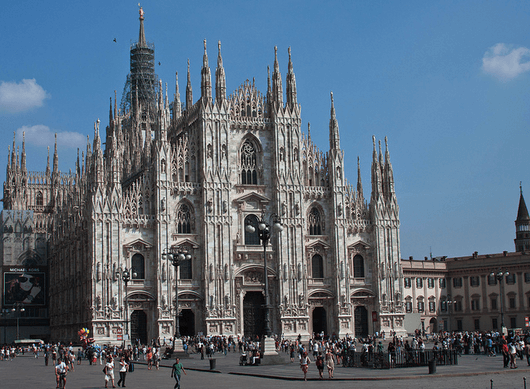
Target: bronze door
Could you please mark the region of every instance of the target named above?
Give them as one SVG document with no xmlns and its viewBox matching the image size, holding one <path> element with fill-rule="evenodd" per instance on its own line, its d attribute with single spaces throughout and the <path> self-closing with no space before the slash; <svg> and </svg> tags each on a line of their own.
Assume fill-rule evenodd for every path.
<svg viewBox="0 0 530 389">
<path fill-rule="evenodd" d="M 247 292 L 244 298 L 243 305 L 243 315 L 244 333 L 245 337 L 249 337 L 254 340 L 257 337 L 264 335 L 264 323 L 265 319 L 264 310 L 265 300 L 263 294 L 260 292 Z"/>
<path fill-rule="evenodd" d="M 139 342 L 144 345 L 148 344 L 147 327 L 147 317 L 144 311 L 140 310 L 135 310 L 131 316 L 131 340 L 136 344 Z"/>
</svg>

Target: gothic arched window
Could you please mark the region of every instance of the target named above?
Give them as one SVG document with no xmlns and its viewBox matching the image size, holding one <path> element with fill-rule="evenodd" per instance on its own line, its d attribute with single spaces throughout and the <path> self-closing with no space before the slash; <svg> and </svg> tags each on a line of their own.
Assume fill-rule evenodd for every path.
<svg viewBox="0 0 530 389">
<path fill-rule="evenodd" d="M 131 265 L 132 263 L 132 278 L 135 279 L 145 279 L 145 263 L 144 256 L 140 254 L 136 253 L 132 258 Z"/>
<path fill-rule="evenodd" d="M 43 205 L 43 196 L 42 192 L 39 191 L 36 196 L 36 206 L 38 207 L 42 207 Z"/>
<path fill-rule="evenodd" d="M 312 277 L 315 278 L 324 278 L 323 259 L 321 255 L 317 254 L 312 257 Z"/>
<path fill-rule="evenodd" d="M 322 226 L 322 222 L 321 215 L 319 211 L 316 207 L 313 207 L 310 212 L 309 215 L 308 219 L 309 225 L 309 235 L 321 235 L 323 230 Z"/>
<path fill-rule="evenodd" d="M 365 278 L 364 260 L 362 256 L 358 254 L 354 256 L 353 262 L 354 278 Z"/>
<path fill-rule="evenodd" d="M 257 185 L 257 156 L 256 149 L 254 145 L 251 141 L 247 140 L 243 144 L 241 148 L 241 183 L 244 185 Z"/>
<path fill-rule="evenodd" d="M 253 232 L 249 232 L 244 229 L 245 233 L 245 245 L 260 245 L 260 241 L 258 231 L 258 219 L 256 215 L 248 215 L 245 219 L 244 225 L 246 226 L 250 223 L 253 227 L 254 225 L 255 231 Z"/>
<path fill-rule="evenodd" d="M 181 204 L 178 209 L 176 217 L 177 229 L 177 234 L 187 234 L 191 233 L 191 210 L 187 204 Z"/>
</svg>

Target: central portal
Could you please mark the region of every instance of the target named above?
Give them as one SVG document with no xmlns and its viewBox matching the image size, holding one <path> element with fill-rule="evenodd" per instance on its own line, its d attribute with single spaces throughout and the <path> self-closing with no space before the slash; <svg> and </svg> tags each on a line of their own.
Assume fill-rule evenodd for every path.
<svg viewBox="0 0 530 389">
<path fill-rule="evenodd" d="M 263 294 L 260 292 L 246 292 L 243 303 L 243 316 L 244 336 L 249 337 L 254 340 L 257 337 L 264 335 L 265 313 L 265 300 Z"/>
</svg>

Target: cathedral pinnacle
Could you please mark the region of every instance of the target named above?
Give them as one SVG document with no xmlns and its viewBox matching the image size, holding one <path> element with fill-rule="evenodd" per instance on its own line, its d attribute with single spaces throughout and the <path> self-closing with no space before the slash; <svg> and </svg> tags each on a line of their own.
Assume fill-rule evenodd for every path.
<svg viewBox="0 0 530 389">
<path fill-rule="evenodd" d="M 188 111 L 191 107 L 193 103 L 192 90 L 190 72 L 190 62 L 188 58 L 187 67 L 187 77 L 186 96 L 186 108 Z"/>
<path fill-rule="evenodd" d="M 333 92 L 330 93 L 331 99 L 331 103 L 330 122 L 329 126 L 330 136 L 330 149 L 339 150 L 340 148 L 340 144 L 339 129 L 335 111 L 334 102 Z"/>
<path fill-rule="evenodd" d="M 204 39 L 204 45 L 203 66 L 201 72 L 201 96 L 204 100 L 209 101 L 211 100 L 211 74 L 208 62 L 208 59 L 206 43 L 206 39 Z"/>
<path fill-rule="evenodd" d="M 218 54 L 216 74 L 216 99 L 219 105 L 226 99 L 226 79 L 221 53 L 221 41 L 218 41 Z"/>
<path fill-rule="evenodd" d="M 139 35 L 139 39 L 137 45 L 137 47 L 147 47 L 147 46 L 144 29 L 144 12 L 142 7 L 140 5 L 139 12 L 140 28 Z"/>
<path fill-rule="evenodd" d="M 286 77 L 287 99 L 287 104 L 292 107 L 297 106 L 297 100 L 296 81 L 291 58 L 291 49 L 289 46 L 288 51 L 289 60 L 288 65 L 288 72 Z"/>
</svg>

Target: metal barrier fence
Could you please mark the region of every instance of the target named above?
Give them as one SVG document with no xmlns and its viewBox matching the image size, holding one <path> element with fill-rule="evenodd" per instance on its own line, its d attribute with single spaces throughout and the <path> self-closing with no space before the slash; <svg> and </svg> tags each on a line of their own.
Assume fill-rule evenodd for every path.
<svg viewBox="0 0 530 389">
<path fill-rule="evenodd" d="M 354 367 L 377 368 L 383 369 L 409 367 L 428 366 L 430 361 L 434 359 L 437 365 L 458 365 L 458 354 L 456 350 L 422 351 L 415 350 L 411 351 L 391 352 L 392 353 L 384 352 L 367 352 L 357 352 L 348 350 L 343 355 L 343 359 L 342 363 L 344 367 Z"/>
</svg>

